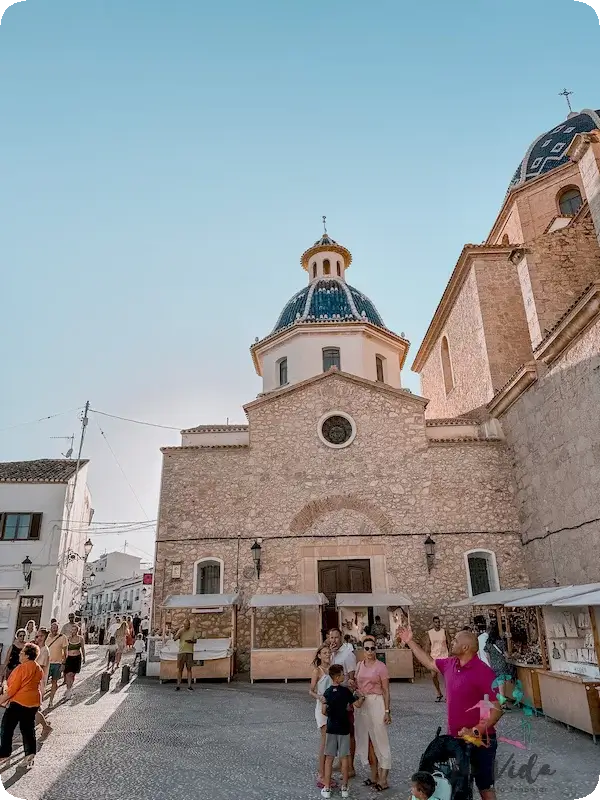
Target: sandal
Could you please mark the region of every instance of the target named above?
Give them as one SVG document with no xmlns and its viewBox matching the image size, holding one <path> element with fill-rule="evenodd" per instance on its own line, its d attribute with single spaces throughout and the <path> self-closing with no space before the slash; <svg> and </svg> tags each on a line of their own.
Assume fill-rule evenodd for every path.
<svg viewBox="0 0 600 800">
<path fill-rule="evenodd" d="M 440 703 L 444 701 L 444 699 L 443 695 L 439 695 L 436 699 L 435 701 L 436 703 Z"/>
<path fill-rule="evenodd" d="M 367 778 L 363 783 L 364 786 L 368 786 L 368 787 L 372 786 L 376 786 L 376 782 L 375 784 L 370 778 Z"/>
<path fill-rule="evenodd" d="M 390 788 L 389 785 L 383 786 L 379 785 L 381 784 L 376 784 L 375 787 L 376 791 L 379 792 L 385 791 L 389 789 Z"/>
</svg>

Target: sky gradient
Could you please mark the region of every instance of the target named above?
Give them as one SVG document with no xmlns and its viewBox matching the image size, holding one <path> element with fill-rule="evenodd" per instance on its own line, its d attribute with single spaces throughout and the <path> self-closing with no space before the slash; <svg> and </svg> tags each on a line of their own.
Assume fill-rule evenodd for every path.
<svg viewBox="0 0 600 800">
<path fill-rule="evenodd" d="M 0 29 L 0 72 L 3 105 L 0 154 L 3 269 L 3 333 L 0 350 L 5 379 L 0 404 L 0 460 L 59 457 L 69 444 L 49 437 L 70 435 L 78 429 L 77 411 L 40 424 L 13 425 L 82 406 L 174 427 L 245 421 L 242 406 L 261 390 L 247 348 L 271 330 L 284 303 L 307 281 L 298 257 L 321 234 L 321 215 L 327 214 L 329 233 L 354 254 L 348 280 L 373 300 L 388 327 L 411 339 L 410 364 L 464 243 L 484 240 L 501 205 L 508 183 L 532 139 L 565 119 L 567 108 L 558 91 L 571 88 L 573 108 L 600 108 L 597 84 L 598 20 L 592 7 L 569 0 L 406 4 L 396 0 L 315 2 L 165 0 L 27 0 L 6 10 Z M 83 454 L 92 460 L 89 479 L 98 521 L 156 519 L 160 479 L 160 446 L 178 444 L 178 433 L 93 415 Z M 152 533 L 147 527 L 126 535 L 132 553 L 152 555 Z M 98 535 L 93 556 L 124 545 L 124 537 Z M 418 392 L 418 378 L 405 369 L 404 384 Z"/>
</svg>

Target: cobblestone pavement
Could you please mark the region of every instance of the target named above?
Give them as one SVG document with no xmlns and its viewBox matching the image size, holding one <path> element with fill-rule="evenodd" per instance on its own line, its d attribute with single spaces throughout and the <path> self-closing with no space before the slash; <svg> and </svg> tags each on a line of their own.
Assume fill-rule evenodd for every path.
<svg viewBox="0 0 600 800">
<path fill-rule="evenodd" d="M 2 781 L 11 794 L 24 800 L 258 800 L 318 800 L 320 795 L 314 784 L 317 734 L 314 717 L 314 702 L 308 697 L 306 684 L 197 684 L 194 692 L 175 692 L 173 684 L 160 685 L 156 679 L 134 680 L 123 688 L 114 677 L 108 694 L 99 695 L 99 678 L 103 665 L 102 653 L 92 648 L 72 701 L 58 706 L 49 715 L 56 730 L 41 747 L 33 768 L 28 773 L 12 767 L 3 772 Z M 600 770 L 600 744 L 594 745 L 590 737 L 540 717 L 532 722 L 532 743 L 528 752 L 501 743 L 498 760 L 500 769 L 512 759 L 497 782 L 500 800 L 570 800 L 587 796 L 597 784 Z M 443 720 L 445 707 L 434 704 L 432 687 L 425 681 L 414 684 L 395 683 L 392 687 L 393 724 L 390 730 L 393 760 L 390 791 L 383 796 L 390 800 L 409 797 L 408 779 L 424 749 Z M 505 716 L 500 734 L 513 739 L 521 738 L 522 716 L 514 712 Z M 374 796 L 358 779 L 353 782 L 351 797 L 361 800 Z M 531 758 L 537 761 L 527 776 L 516 773 Z M 545 763 L 555 774 L 538 774 Z M 367 776 L 362 766 L 358 775 Z"/>
</svg>

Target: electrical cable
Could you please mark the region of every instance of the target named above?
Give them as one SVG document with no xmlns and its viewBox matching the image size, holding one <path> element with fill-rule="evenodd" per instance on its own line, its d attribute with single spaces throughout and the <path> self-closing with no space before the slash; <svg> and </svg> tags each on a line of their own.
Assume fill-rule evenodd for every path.
<svg viewBox="0 0 600 800">
<path fill-rule="evenodd" d="M 72 409 L 55 414 L 44 417 L 26 422 L 20 423 L 4 428 L 0 429 L 0 433 L 3 432 L 8 431 L 24 426 L 38 423 L 62 416 L 63 416 L 69 413 L 73 413 L 77 411 L 81 411 L 83 407 L 77 407 L 79 408 Z"/>
<path fill-rule="evenodd" d="M 130 489 L 144 515 L 149 522 L 149 517 L 142 504 L 138 496 L 128 478 L 104 432 L 95 418 L 95 422 L 109 449 L 114 459 Z"/>
<path fill-rule="evenodd" d="M 162 425 L 120 416 L 100 411 L 96 409 L 89 409 L 93 413 L 119 420 L 126 421 L 135 424 L 147 426 L 161 429 L 181 431 L 184 428 L 180 427 Z"/>
</svg>

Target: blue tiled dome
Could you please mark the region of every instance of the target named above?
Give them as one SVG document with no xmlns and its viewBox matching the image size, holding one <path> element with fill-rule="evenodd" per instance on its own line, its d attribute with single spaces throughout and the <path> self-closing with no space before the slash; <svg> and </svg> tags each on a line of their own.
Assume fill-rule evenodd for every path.
<svg viewBox="0 0 600 800">
<path fill-rule="evenodd" d="M 330 322 L 368 322 L 385 329 L 383 321 L 370 299 L 353 287 L 340 280 L 334 279 L 321 279 L 312 283 L 293 296 L 284 308 L 278 320 L 273 332 L 277 332 L 297 322 L 309 323 Z"/>
<path fill-rule="evenodd" d="M 594 111 L 587 109 L 577 113 L 573 113 L 562 123 L 550 131 L 541 135 L 533 142 L 515 173 L 509 185 L 509 190 L 565 164 L 569 161 L 566 151 L 576 135 L 580 133 L 587 133 L 600 127 L 600 111 Z"/>
</svg>

